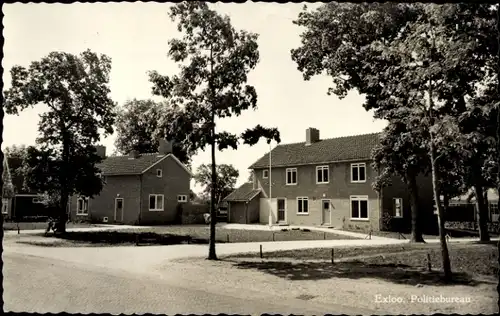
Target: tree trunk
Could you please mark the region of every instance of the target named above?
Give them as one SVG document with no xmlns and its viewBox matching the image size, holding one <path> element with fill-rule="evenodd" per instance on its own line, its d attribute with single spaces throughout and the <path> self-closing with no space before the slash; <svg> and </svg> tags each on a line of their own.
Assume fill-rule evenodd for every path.
<svg viewBox="0 0 500 316">
<path fill-rule="evenodd" d="M 431 135 L 430 148 L 431 163 L 432 175 L 432 181 L 434 198 L 438 214 L 439 237 L 441 249 L 442 257 L 442 263 L 444 271 L 444 277 L 445 281 L 449 281 L 452 279 L 451 262 L 450 264 L 449 254 L 447 246 L 445 229 L 444 210 L 441 204 L 438 187 L 438 183 L 436 171 L 436 164 L 435 160 L 436 154 L 436 150 L 433 142 L 433 138 Z"/>
<path fill-rule="evenodd" d="M 66 223 L 68 218 L 67 213 L 67 207 L 69 199 L 69 176 L 68 178 L 70 167 L 71 169 L 70 160 L 70 138 L 63 128 L 63 141 L 62 164 L 62 169 L 60 177 L 61 190 L 60 191 L 60 197 L 59 213 L 57 217 L 57 221 L 55 227 L 58 233 L 62 233 L 66 232 Z"/>
<path fill-rule="evenodd" d="M 422 225 L 421 216 L 418 203 L 418 187 L 416 181 L 416 177 L 413 175 L 408 175 L 408 187 L 410 196 L 411 218 L 411 238 L 410 242 L 425 242 L 422 235 Z"/>
<path fill-rule="evenodd" d="M 212 162 L 211 169 L 211 177 L 212 183 L 211 190 L 210 223 L 209 253 L 208 258 L 210 260 L 217 260 L 216 252 L 215 248 L 216 230 L 216 219 L 217 221 L 215 202 L 216 204 L 216 182 L 217 178 L 216 172 L 215 149 L 215 112 L 212 108 L 212 113 L 211 148 L 211 157 Z"/>
<path fill-rule="evenodd" d="M 488 209 L 485 203 L 484 199 L 483 188 L 481 185 L 474 185 L 474 189 L 476 200 L 476 211 L 477 211 L 480 241 L 486 242 L 490 240 L 487 223 L 488 219 Z"/>
</svg>

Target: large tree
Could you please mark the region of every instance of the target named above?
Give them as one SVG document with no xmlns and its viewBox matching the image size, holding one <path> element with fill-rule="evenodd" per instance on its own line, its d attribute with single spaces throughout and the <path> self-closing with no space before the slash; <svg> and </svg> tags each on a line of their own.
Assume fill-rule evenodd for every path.
<svg viewBox="0 0 500 316">
<path fill-rule="evenodd" d="M 239 176 L 239 171 L 231 165 L 225 164 L 219 164 L 216 169 L 217 175 L 216 177 L 217 181 L 215 185 L 215 197 L 216 205 L 219 205 L 223 198 L 230 194 L 235 188 L 236 183 Z M 211 165 L 207 164 L 201 164 L 198 168 L 194 178 L 196 182 L 204 187 L 203 193 L 208 196 L 212 191 L 212 174 Z"/>
<path fill-rule="evenodd" d="M 410 120 L 403 115 L 399 118 L 392 118 L 382 134 L 380 142 L 374 149 L 372 153 L 373 166 L 379 173 L 373 184 L 374 189 L 380 191 L 386 186 L 391 184 L 393 176 L 397 176 L 407 185 L 410 196 L 411 222 L 411 242 L 424 242 L 422 234 L 423 222 L 419 202 L 419 188 L 417 182 L 417 176 L 422 173 L 427 174 L 429 170 L 429 163 L 425 147 L 426 131 L 420 128 L 417 122 Z"/>
<path fill-rule="evenodd" d="M 151 100 L 140 100 L 134 99 L 126 102 L 123 106 L 118 108 L 115 128 L 117 134 L 115 144 L 117 151 L 121 154 L 127 154 L 134 149 L 142 153 L 153 153 L 158 152 L 159 142 L 159 137 L 164 136 L 158 133 L 158 123 L 162 118 L 162 111 L 168 111 L 167 105 Z M 170 141 L 173 141 L 173 153 L 182 163 L 189 164 L 193 152 L 189 152 L 189 147 L 182 142 L 185 140 L 185 135 L 181 135 L 182 130 L 179 130 Z"/>
<path fill-rule="evenodd" d="M 175 62 L 179 63 L 180 74 L 171 76 L 163 76 L 156 72 L 150 72 L 150 80 L 153 84 L 153 94 L 165 97 L 171 108 L 165 116 L 158 130 L 165 131 L 167 137 L 173 137 L 180 129 L 186 136 L 186 141 L 194 151 L 204 149 L 207 144 L 211 147 L 211 183 L 217 183 L 217 178 L 215 154 L 217 149 L 223 150 L 229 147 L 237 149 L 239 137 L 247 144 L 256 144 L 261 136 L 267 138 L 269 142 L 273 139 L 279 142 L 278 130 L 265 128 L 259 125 L 252 129 L 248 129 L 241 135 L 216 130 L 216 119 L 239 116 L 243 110 L 257 108 L 257 94 L 255 88 L 247 83 L 247 74 L 257 65 L 259 58 L 257 34 L 236 30 L 232 25 L 229 16 L 223 16 L 211 9 L 207 3 L 194 1 L 180 3 L 172 7 L 170 13 L 171 19 L 177 22 L 177 28 L 184 36 L 169 41 L 170 48 L 168 54 Z M 216 260 L 215 243 L 216 196 L 215 185 L 212 185 L 211 196 L 211 216 L 209 252 L 208 259 Z"/>
<path fill-rule="evenodd" d="M 306 28 L 302 36 L 302 46 L 292 51 L 292 55 L 305 79 L 324 72 L 333 78 L 334 87 L 328 90 L 343 98 L 353 88 L 366 95 L 365 109 L 374 111 L 376 118 L 390 119 L 402 107 L 408 107 L 408 114 L 421 121 L 421 126 L 428 130 L 429 139 L 427 148 L 430 162 L 434 194 L 437 208 L 445 278 L 451 279 L 451 270 L 444 231 L 443 210 L 440 198 L 440 185 L 437 146 L 441 133 L 443 119 L 448 115 L 460 113 L 461 97 L 465 99 L 477 97 L 476 85 L 482 82 L 492 49 L 489 35 L 492 31 L 490 6 L 478 4 L 452 4 L 442 5 L 377 3 L 369 4 L 349 4 L 329 3 L 314 12 L 302 12 L 295 23 Z M 478 40 L 478 35 L 487 41 Z"/>
<path fill-rule="evenodd" d="M 100 160 L 93 145 L 100 140 L 100 129 L 106 135 L 112 134 L 115 117 L 114 104 L 109 95 L 109 75 L 111 68 L 111 59 L 104 55 L 99 55 L 87 50 L 79 56 L 62 52 L 53 52 L 39 61 L 32 62 L 29 67 L 15 66 L 11 69 L 12 83 L 11 88 L 5 91 L 5 107 L 8 114 L 16 114 L 28 107 L 43 105 L 47 106 L 47 111 L 40 115 L 39 130 L 40 135 L 37 139 L 38 148 L 32 148 L 29 159 L 36 162 L 33 167 L 47 173 L 44 183 L 46 192 L 57 192 L 59 207 L 57 229 L 64 232 L 67 219 L 67 208 L 69 197 L 73 194 L 84 194 L 91 197 L 101 190 L 102 185 L 95 166 Z"/>
</svg>

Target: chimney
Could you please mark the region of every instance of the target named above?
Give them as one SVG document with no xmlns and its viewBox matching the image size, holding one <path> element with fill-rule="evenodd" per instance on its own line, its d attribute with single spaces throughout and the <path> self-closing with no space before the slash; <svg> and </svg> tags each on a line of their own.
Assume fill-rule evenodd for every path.
<svg viewBox="0 0 500 316">
<path fill-rule="evenodd" d="M 95 146 L 96 152 L 96 154 L 103 159 L 107 158 L 106 157 L 106 147 L 102 145 L 97 145 Z"/>
<path fill-rule="evenodd" d="M 306 146 L 308 146 L 320 140 L 319 130 L 311 127 L 306 130 Z"/>
<path fill-rule="evenodd" d="M 158 149 L 159 155 L 166 155 L 172 153 L 173 145 L 173 141 L 168 141 L 165 139 L 161 138 L 159 141 L 159 147 Z"/>
<path fill-rule="evenodd" d="M 135 150 L 131 150 L 129 153 L 129 159 L 135 159 L 139 157 L 140 155 L 139 151 Z"/>
</svg>

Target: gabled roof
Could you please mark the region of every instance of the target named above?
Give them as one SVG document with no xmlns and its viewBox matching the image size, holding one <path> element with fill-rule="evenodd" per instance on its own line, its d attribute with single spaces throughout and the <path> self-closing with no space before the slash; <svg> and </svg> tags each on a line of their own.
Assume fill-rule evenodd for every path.
<svg viewBox="0 0 500 316">
<path fill-rule="evenodd" d="M 257 196 L 261 191 L 260 189 L 253 189 L 253 184 L 254 183 L 250 182 L 249 183 L 245 183 L 222 200 L 225 201 L 235 201 L 246 202 L 251 200 Z"/>
<path fill-rule="evenodd" d="M 335 162 L 371 159 L 371 150 L 379 143 L 380 133 L 367 134 L 334 138 L 328 139 L 324 139 L 306 146 L 305 142 L 277 145 L 271 152 L 271 163 L 272 167 L 282 167 Z M 252 169 L 269 168 L 269 153 L 267 153 L 248 168 Z"/>
<path fill-rule="evenodd" d="M 168 157 L 173 158 L 191 177 L 192 175 L 190 170 L 176 158 L 173 154 L 161 155 L 157 153 L 151 153 L 147 154 L 140 154 L 140 156 L 132 159 L 128 155 L 124 156 L 115 156 L 107 157 L 100 163 L 97 166 L 105 176 L 114 175 L 138 175 L 142 174 L 160 162 Z"/>
</svg>

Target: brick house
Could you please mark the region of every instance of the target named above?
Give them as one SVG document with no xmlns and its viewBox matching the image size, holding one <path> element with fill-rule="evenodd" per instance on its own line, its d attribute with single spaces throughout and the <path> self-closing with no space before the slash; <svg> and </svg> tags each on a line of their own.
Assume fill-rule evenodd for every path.
<svg viewBox="0 0 500 316">
<path fill-rule="evenodd" d="M 404 231 L 410 228 L 411 222 L 408 187 L 395 176 L 391 185 L 378 192 L 372 189 L 372 183 L 378 174 L 371 166 L 371 151 L 379 142 L 379 133 L 334 138 L 320 140 L 318 129 L 310 128 L 306 130 L 306 142 L 278 145 L 271 152 L 271 174 L 269 174 L 269 152 L 249 167 L 254 175 L 251 189 L 247 183 L 236 190 L 232 195 L 227 197 L 229 204 L 229 222 L 241 218 L 241 204 L 259 202 L 259 222 L 268 224 L 270 212 L 273 224 L 305 225 L 324 225 L 330 227 L 368 231 L 388 229 L 382 219 L 382 214 L 386 212 L 391 219 L 392 230 Z M 431 211 L 425 213 L 432 217 L 432 188 L 430 178 L 421 176 L 417 180 L 419 188 L 419 202 L 421 209 Z M 271 199 L 269 199 L 269 178 L 272 182 L 271 191 Z"/>
<path fill-rule="evenodd" d="M 70 203 L 70 219 L 75 220 L 90 220 L 96 222 L 101 222 L 127 224 L 165 224 L 175 222 L 179 204 L 189 203 L 190 189 L 191 171 L 172 154 L 172 144 L 162 140 L 159 147 L 159 153 L 149 154 L 140 154 L 133 150 L 129 155 L 106 157 L 106 147 L 97 145 L 98 154 L 105 158 L 98 166 L 104 181 L 103 188 L 99 195 L 91 199 L 79 196 L 72 196 Z"/>
</svg>

